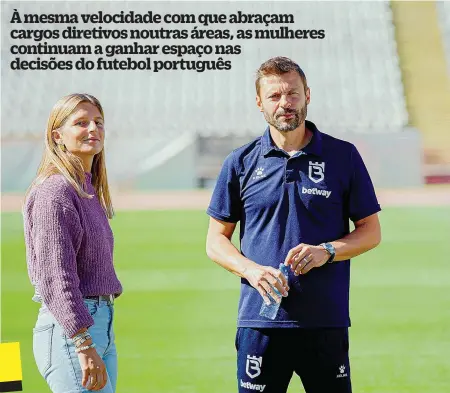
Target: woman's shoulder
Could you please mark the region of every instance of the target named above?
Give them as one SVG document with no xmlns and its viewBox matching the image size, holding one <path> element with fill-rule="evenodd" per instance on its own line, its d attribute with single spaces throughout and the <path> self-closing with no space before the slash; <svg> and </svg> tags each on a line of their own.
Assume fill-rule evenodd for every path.
<svg viewBox="0 0 450 393">
<path fill-rule="evenodd" d="M 58 203 L 67 207 L 75 207 L 79 198 L 79 197 L 75 189 L 63 175 L 59 174 L 55 174 L 48 177 L 38 184 L 34 184 L 26 200 L 26 205 L 39 203 L 40 204 L 58 204 Z"/>
</svg>

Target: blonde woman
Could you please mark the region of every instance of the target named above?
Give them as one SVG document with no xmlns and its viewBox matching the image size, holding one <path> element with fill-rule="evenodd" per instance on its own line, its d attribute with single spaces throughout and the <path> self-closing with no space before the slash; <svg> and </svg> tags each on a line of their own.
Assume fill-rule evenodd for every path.
<svg viewBox="0 0 450 393">
<path fill-rule="evenodd" d="M 28 271 L 30 279 L 35 288 L 35 295 L 33 299 L 42 303 L 33 333 L 33 349 L 37 366 L 53 393 L 74 393 L 90 391 L 114 393 L 117 379 L 117 358 L 113 326 L 114 300 L 122 291 L 122 287 L 116 275 L 113 264 L 113 236 L 108 219 L 112 219 L 113 213 L 106 174 L 104 144 L 104 114 L 100 103 L 95 97 L 85 94 L 72 94 L 59 100 L 51 111 L 46 132 L 45 149 L 37 175 L 28 192 L 24 207 L 24 218 Z"/>
</svg>

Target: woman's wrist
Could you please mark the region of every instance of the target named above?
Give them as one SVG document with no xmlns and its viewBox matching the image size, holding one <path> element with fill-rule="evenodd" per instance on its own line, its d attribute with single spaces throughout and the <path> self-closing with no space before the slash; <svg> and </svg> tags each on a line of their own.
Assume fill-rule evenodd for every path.
<svg viewBox="0 0 450 393">
<path fill-rule="evenodd" d="M 71 338 L 73 339 L 77 336 L 82 334 L 88 332 L 88 329 L 86 328 L 82 328 L 74 334 Z"/>
<path fill-rule="evenodd" d="M 78 348 L 86 346 L 92 345 L 93 341 L 92 342 L 92 337 L 89 336 L 88 338 L 75 342 L 74 341 L 75 347 L 76 348 Z"/>
<path fill-rule="evenodd" d="M 92 337 L 89 332 L 90 331 L 86 330 L 79 333 L 72 337 L 72 340 L 76 348 L 84 347 L 92 345 Z"/>
<path fill-rule="evenodd" d="M 97 347 L 96 346 L 96 344 L 91 341 L 92 342 L 88 345 L 85 345 L 78 347 L 75 348 L 75 352 L 78 353 L 89 350 L 89 349 Z"/>
</svg>

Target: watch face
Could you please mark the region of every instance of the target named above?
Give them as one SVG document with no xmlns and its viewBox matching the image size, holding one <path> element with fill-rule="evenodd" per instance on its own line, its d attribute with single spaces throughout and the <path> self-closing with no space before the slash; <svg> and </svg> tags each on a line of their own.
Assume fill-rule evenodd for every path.
<svg viewBox="0 0 450 393">
<path fill-rule="evenodd" d="M 335 255 L 335 248 L 329 243 L 325 243 L 324 246 L 326 250 L 327 250 L 330 255 L 330 257 L 328 261 L 327 262 L 329 263 L 333 262 Z"/>
<path fill-rule="evenodd" d="M 331 254 L 335 254 L 335 248 L 329 243 L 327 243 L 327 248 Z"/>
</svg>

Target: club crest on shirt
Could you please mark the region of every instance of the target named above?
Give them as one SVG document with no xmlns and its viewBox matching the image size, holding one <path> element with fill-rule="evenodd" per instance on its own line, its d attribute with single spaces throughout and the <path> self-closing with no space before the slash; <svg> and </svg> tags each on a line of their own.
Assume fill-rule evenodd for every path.
<svg viewBox="0 0 450 393">
<path fill-rule="evenodd" d="M 309 171 L 308 176 L 313 182 L 318 183 L 324 180 L 325 163 L 323 162 L 315 162 L 309 161 Z"/>
</svg>

